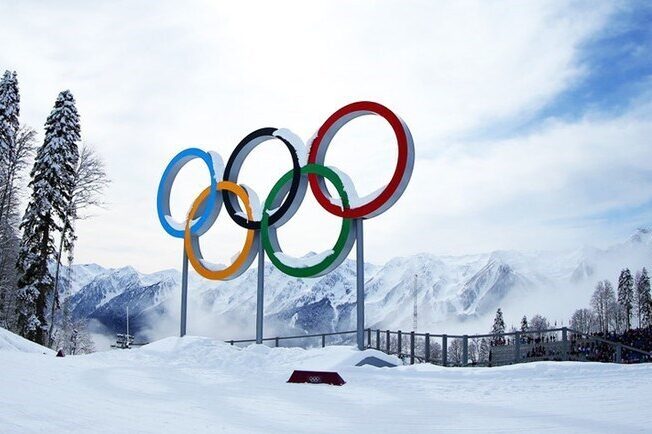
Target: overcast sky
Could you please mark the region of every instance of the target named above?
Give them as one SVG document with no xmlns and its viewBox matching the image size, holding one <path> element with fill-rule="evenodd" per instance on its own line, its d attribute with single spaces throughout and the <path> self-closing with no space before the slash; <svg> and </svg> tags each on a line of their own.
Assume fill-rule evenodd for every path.
<svg viewBox="0 0 652 434">
<path fill-rule="evenodd" d="M 43 125 L 59 91 L 70 88 L 77 100 L 84 141 L 92 144 L 105 159 L 112 182 L 106 196 L 107 207 L 80 224 L 76 262 L 94 262 L 106 266 L 132 265 L 144 272 L 179 267 L 183 244 L 165 234 L 156 217 L 156 189 L 165 166 L 178 151 L 191 146 L 219 152 L 226 161 L 235 145 L 250 131 L 268 126 L 288 128 L 307 140 L 336 109 L 355 100 L 373 100 L 388 106 L 406 121 L 414 136 L 416 155 L 414 174 L 404 196 L 386 213 L 366 223 L 366 259 L 379 264 L 394 256 L 419 253 L 460 254 L 502 249 L 565 249 L 587 244 L 600 246 L 622 240 L 638 226 L 652 223 L 652 30 L 652 9 L 643 2 L 373 2 L 185 2 L 183 9 L 180 2 L 33 2 L 4 0 L 0 2 L 0 69 L 17 70 L 20 84 L 22 122 L 37 129 L 41 144 Z M 397 155 L 390 128 L 378 118 L 366 117 L 348 124 L 333 142 L 326 161 L 349 173 L 361 194 L 373 192 L 388 181 Z M 321 209 L 309 193 L 298 215 L 278 232 L 285 250 L 295 255 L 328 249 L 337 236 L 339 220 Z M 273 140 L 258 148 L 246 162 L 240 180 L 253 187 L 263 199 L 274 182 L 291 167 L 287 151 Z M 245 233 L 223 214 L 201 243 L 211 262 L 228 261 L 240 248 Z M 173 191 L 173 213 L 181 220 L 195 195 L 206 187 L 207 175 L 200 162 L 184 168 Z"/>
</svg>

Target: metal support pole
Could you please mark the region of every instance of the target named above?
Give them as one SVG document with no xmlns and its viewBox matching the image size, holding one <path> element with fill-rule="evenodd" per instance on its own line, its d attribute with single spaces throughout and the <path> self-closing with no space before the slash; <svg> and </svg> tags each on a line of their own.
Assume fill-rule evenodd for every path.
<svg viewBox="0 0 652 434">
<path fill-rule="evenodd" d="M 414 364 L 415 358 L 415 332 L 411 330 L 410 337 L 410 364 Z"/>
<path fill-rule="evenodd" d="M 468 364 L 468 337 L 467 335 L 463 335 L 463 345 L 462 362 L 462 366 L 467 366 Z"/>
<path fill-rule="evenodd" d="M 387 354 L 391 354 L 391 337 L 390 330 L 387 330 L 386 333 L 386 352 Z"/>
<path fill-rule="evenodd" d="M 398 330 L 397 349 L 397 355 L 400 357 L 402 349 L 402 334 L 401 330 Z"/>
<path fill-rule="evenodd" d="M 519 364 L 520 360 L 520 333 L 518 332 L 517 331 L 514 337 L 514 362 Z"/>
<path fill-rule="evenodd" d="M 357 324 L 356 332 L 357 338 L 357 345 L 359 350 L 364 350 L 364 325 L 365 321 L 364 314 L 364 257 L 363 234 L 363 219 L 355 219 L 356 237 L 356 290 Z"/>
<path fill-rule="evenodd" d="M 562 327 L 562 332 L 563 352 L 563 360 L 569 360 L 570 352 L 570 346 L 568 340 L 567 334 L 567 329 L 566 327 Z"/>
<path fill-rule="evenodd" d="M 323 333 L 321 337 L 322 348 L 324 348 L 326 345 L 326 337 Z"/>
<path fill-rule="evenodd" d="M 275 340 L 275 347 L 279 347 L 279 337 L 276 337 Z"/>
<path fill-rule="evenodd" d="M 371 348 L 371 329 L 367 329 L 367 348 Z"/>
<path fill-rule="evenodd" d="M 447 366 L 447 335 L 444 334 L 442 337 L 442 364 L 443 366 Z"/>
<path fill-rule="evenodd" d="M 380 350 L 380 329 L 377 329 L 376 332 L 376 349 L 379 350 Z"/>
<path fill-rule="evenodd" d="M 256 344 L 262 344 L 263 334 L 264 297 L 264 275 L 265 253 L 262 241 L 259 236 L 258 268 L 257 285 L 257 300 L 256 323 Z"/>
<path fill-rule="evenodd" d="M 430 360 L 430 337 L 429 333 L 426 333 L 425 338 L 425 348 L 424 353 L 425 351 L 424 358 L 425 362 L 429 362 Z"/>
<path fill-rule="evenodd" d="M 183 250 L 182 270 L 181 293 L 181 300 L 180 323 L 180 337 L 186 336 L 187 326 L 187 308 L 188 274 L 188 259 L 187 254 L 185 248 Z"/>
<path fill-rule="evenodd" d="M 622 363 L 622 346 L 621 344 L 617 344 L 616 346 L 615 361 L 617 363 Z"/>
</svg>

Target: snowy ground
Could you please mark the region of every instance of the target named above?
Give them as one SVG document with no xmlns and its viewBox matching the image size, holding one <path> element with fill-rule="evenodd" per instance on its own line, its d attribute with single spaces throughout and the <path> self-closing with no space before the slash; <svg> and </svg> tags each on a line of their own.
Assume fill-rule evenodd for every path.
<svg viewBox="0 0 652 434">
<path fill-rule="evenodd" d="M 393 368 L 353 367 L 362 354 L 348 347 L 307 350 L 252 346 L 240 349 L 206 338 L 194 337 L 163 339 L 140 349 L 107 351 L 86 356 L 55 357 L 49 352 L 32 352 L 39 348 L 19 343 L 0 328 L 0 368 L 0 432 L 260 432 L 270 433 L 315 432 L 524 432 L 650 432 L 652 428 L 652 365 L 624 366 L 587 363 L 536 363 L 498 368 L 443 368 L 422 365 Z M 347 382 L 343 387 L 285 383 L 293 369 L 337 370 Z"/>
</svg>

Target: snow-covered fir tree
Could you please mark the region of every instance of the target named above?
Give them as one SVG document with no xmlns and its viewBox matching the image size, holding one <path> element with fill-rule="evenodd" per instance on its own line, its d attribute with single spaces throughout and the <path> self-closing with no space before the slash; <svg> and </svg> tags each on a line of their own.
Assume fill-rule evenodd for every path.
<svg viewBox="0 0 652 434">
<path fill-rule="evenodd" d="M 20 100 L 17 77 L 16 72 L 5 71 L 4 75 L 0 81 L 0 232 L 0 242 L 6 242 L 5 237 L 10 236 L 7 232 L 8 227 L 7 222 L 10 216 L 10 189 L 12 182 L 11 159 L 18 135 L 20 126 L 19 122 Z M 0 255 L 4 256 L 4 246 L 0 245 Z"/>
<path fill-rule="evenodd" d="M 621 271 L 619 278 L 617 291 L 619 304 L 622 308 L 624 312 L 625 328 L 630 330 L 631 326 L 631 320 L 633 308 L 634 296 L 634 281 L 629 269 L 627 267 Z"/>
<path fill-rule="evenodd" d="M 7 70 L 0 81 L 0 155 L 4 155 L 5 150 L 16 137 L 18 133 L 19 127 L 20 97 L 19 93 L 17 75 L 15 71 L 12 72 Z"/>
<path fill-rule="evenodd" d="M 505 323 L 503 318 L 503 314 L 501 308 L 498 308 L 495 317 L 491 331 L 491 334 L 501 334 L 505 333 Z M 501 345 L 505 343 L 504 337 L 500 336 L 501 337 L 492 337 L 492 345 Z"/>
<path fill-rule="evenodd" d="M 638 275 L 637 273 L 636 286 L 636 293 L 635 297 L 638 322 L 639 327 L 643 327 L 652 326 L 652 300 L 649 275 L 645 266 Z"/>
<path fill-rule="evenodd" d="M 20 191 L 23 184 L 23 173 L 32 155 L 34 147 L 35 130 L 19 125 L 20 99 L 17 76 L 15 72 L 6 71 L 0 80 L 0 326 L 13 330 L 15 326 L 15 308 L 17 275 L 15 267 L 19 249 L 20 197 Z"/>
<path fill-rule="evenodd" d="M 528 321 L 526 316 L 524 315 L 521 320 L 521 322 L 520 329 L 521 333 L 525 333 L 529 330 L 529 326 Z"/>
<path fill-rule="evenodd" d="M 18 328 L 21 334 L 29 339 L 41 344 L 47 344 L 47 303 L 52 294 L 54 280 L 49 271 L 48 264 L 55 254 L 54 236 L 61 229 L 71 197 L 75 169 L 79 156 L 77 143 L 80 139 L 80 124 L 74 98 L 69 90 L 60 93 L 45 125 L 45 137 L 43 145 L 38 149 L 29 185 L 33 191 L 21 225 L 23 233 L 17 267 L 20 273 L 17 310 Z"/>
<path fill-rule="evenodd" d="M 7 223 L 9 212 L 9 207 L 7 203 L 8 188 L 10 184 L 9 165 L 9 157 L 11 148 L 19 128 L 19 104 L 20 100 L 16 72 L 5 71 L 0 82 L 0 319 L 3 325 L 8 326 L 8 322 L 6 305 L 9 301 L 9 295 L 12 285 L 11 279 L 7 275 L 10 270 L 6 270 L 7 258 L 12 251 L 12 243 L 14 236 Z"/>
</svg>

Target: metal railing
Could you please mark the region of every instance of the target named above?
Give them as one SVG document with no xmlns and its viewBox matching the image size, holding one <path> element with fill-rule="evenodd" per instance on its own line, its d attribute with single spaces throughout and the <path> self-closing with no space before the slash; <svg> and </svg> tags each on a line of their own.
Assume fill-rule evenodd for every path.
<svg viewBox="0 0 652 434">
<path fill-rule="evenodd" d="M 326 346 L 326 337 L 333 336 L 337 336 L 356 335 L 356 330 L 352 331 L 336 332 L 323 333 L 315 334 L 311 334 L 288 336 L 284 336 L 265 338 L 262 339 L 263 342 L 274 342 L 274 347 L 279 347 L 281 341 L 286 340 L 311 339 L 312 338 L 321 338 L 321 346 L 324 347 Z M 239 340 L 229 340 L 224 342 L 231 344 L 232 345 L 238 344 L 255 343 L 256 339 L 243 339 Z M 337 343 L 342 343 L 341 341 Z"/>
<path fill-rule="evenodd" d="M 652 361 L 652 353 L 647 351 L 601 337 L 581 332 L 565 327 L 537 331 L 466 335 L 420 333 L 373 329 L 365 329 L 366 348 L 371 348 L 395 355 L 410 363 L 430 363 L 446 366 L 494 366 L 538 360 L 586 360 L 577 349 L 584 348 L 590 343 L 599 344 L 613 352 L 612 361 L 616 363 L 623 363 L 623 351 L 639 355 L 637 361 Z M 344 338 L 328 344 L 345 344 L 354 343 L 355 330 L 349 331 L 263 338 L 262 342 L 273 342 L 275 347 L 279 347 L 282 341 L 321 338 L 321 347 L 327 346 L 327 337 L 340 336 Z M 226 340 L 230 345 L 256 343 L 256 339 Z M 485 352 L 489 352 L 488 360 L 482 360 L 477 356 L 483 351 L 479 346 L 484 346 Z"/>
<path fill-rule="evenodd" d="M 586 343 L 599 343 L 611 348 L 613 352 L 612 362 L 623 363 L 623 350 L 635 353 L 639 356 L 637 361 L 651 361 L 652 353 L 626 344 L 581 332 L 565 327 L 535 331 L 469 335 L 437 334 L 367 329 L 367 347 L 377 349 L 389 354 L 394 354 L 410 363 L 423 362 L 438 364 L 444 366 L 455 366 L 484 365 L 493 366 L 537 360 L 581 360 L 577 348 Z M 476 354 L 480 352 L 478 346 L 484 343 L 489 354 L 488 360 L 479 360 L 479 357 L 470 357 L 471 343 Z M 543 355 L 537 356 L 535 350 L 543 350 Z"/>
</svg>

